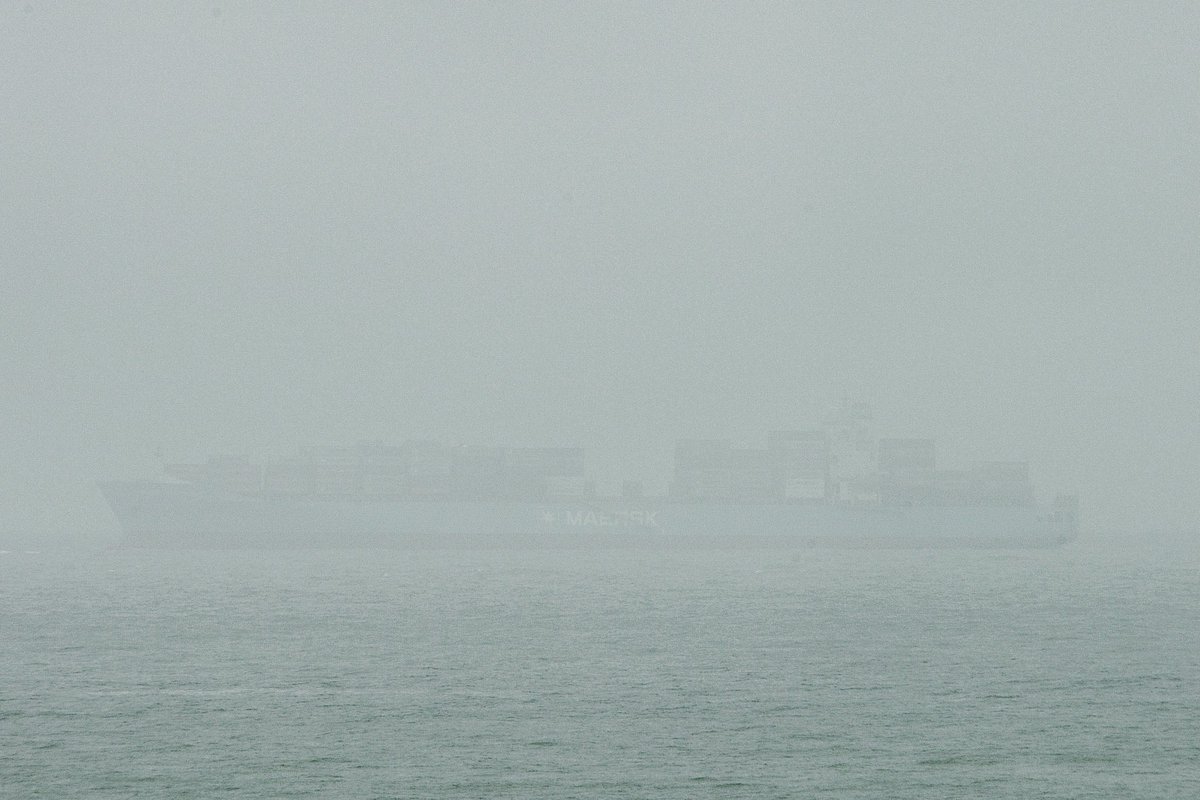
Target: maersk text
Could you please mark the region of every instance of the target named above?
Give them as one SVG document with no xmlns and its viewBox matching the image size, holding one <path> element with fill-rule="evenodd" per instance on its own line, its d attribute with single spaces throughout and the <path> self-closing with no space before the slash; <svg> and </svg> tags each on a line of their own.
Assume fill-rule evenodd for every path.
<svg viewBox="0 0 1200 800">
<path fill-rule="evenodd" d="M 592 511 L 568 511 L 564 512 L 566 524 L 570 526 L 629 527 L 658 528 L 657 511 L 618 511 L 614 512 Z"/>
</svg>

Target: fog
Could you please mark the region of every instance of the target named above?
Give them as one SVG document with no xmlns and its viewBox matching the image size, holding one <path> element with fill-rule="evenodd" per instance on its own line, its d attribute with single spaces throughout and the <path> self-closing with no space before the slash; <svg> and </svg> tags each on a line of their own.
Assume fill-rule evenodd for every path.
<svg viewBox="0 0 1200 800">
<path fill-rule="evenodd" d="M 630 476 L 663 490 L 675 438 L 714 436 L 756 443 L 771 428 L 816 425 L 843 396 L 872 402 L 881 433 L 937 437 L 941 462 L 1027 458 L 1041 496 L 1078 492 L 1086 530 L 1136 536 L 1150 529 L 1195 527 L 1200 516 L 1200 153 L 1200 7 L 1193 3 L 1115 4 L 386 4 L 344 10 L 307 4 L 79 6 L 20 1 L 0 7 L 0 445 L 0 534 L 115 540 L 117 527 L 92 484 L 99 479 L 155 476 L 160 452 L 177 461 L 232 451 L 263 460 L 306 445 L 432 437 L 448 442 L 585 446 L 602 487 Z"/>
</svg>

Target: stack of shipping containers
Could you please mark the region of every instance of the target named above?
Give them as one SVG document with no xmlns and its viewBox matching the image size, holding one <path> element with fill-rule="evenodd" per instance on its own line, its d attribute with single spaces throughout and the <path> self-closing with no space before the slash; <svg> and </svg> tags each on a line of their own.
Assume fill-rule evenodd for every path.
<svg viewBox="0 0 1200 800">
<path fill-rule="evenodd" d="M 768 437 L 768 446 L 778 487 L 777 494 L 783 498 L 792 501 L 825 502 L 828 492 L 830 459 L 828 439 L 824 431 L 772 431 Z"/>
<path fill-rule="evenodd" d="M 1026 462 L 985 462 L 970 470 L 937 472 L 935 440 L 925 438 L 888 438 L 875 440 L 869 428 L 869 408 L 850 404 L 822 430 L 785 430 L 769 432 L 766 448 L 736 446 L 726 439 L 695 439 L 677 441 L 670 497 L 687 501 L 705 501 L 880 504 L 899 506 L 924 505 L 1017 506 L 1035 503 Z M 298 457 L 269 462 L 264 470 L 242 457 L 216 457 L 203 464 L 166 466 L 169 475 L 220 492 L 290 496 L 385 498 L 533 499 L 562 500 L 595 497 L 595 484 L 586 477 L 585 450 L 575 447 L 538 447 L 446 446 L 432 440 L 411 440 L 399 445 L 368 443 L 347 447 L 308 447 Z M 627 498 L 642 497 L 641 485 L 627 481 L 621 492 Z"/>
<path fill-rule="evenodd" d="M 830 469 L 829 494 L 831 499 L 841 503 L 858 504 L 871 504 L 879 502 L 878 483 L 878 453 L 873 427 L 873 413 L 869 404 L 845 401 L 827 421 L 824 428 L 828 440 Z"/>
</svg>

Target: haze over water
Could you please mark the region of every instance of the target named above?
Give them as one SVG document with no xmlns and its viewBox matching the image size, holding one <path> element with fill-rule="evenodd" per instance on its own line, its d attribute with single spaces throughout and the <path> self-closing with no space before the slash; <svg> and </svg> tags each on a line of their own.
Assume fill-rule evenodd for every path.
<svg viewBox="0 0 1200 800">
<path fill-rule="evenodd" d="M 1193 2 L 1102 4 L 751 3 L 390 4 L 349 9 L 298 4 L 76 7 L 32 1 L 0 4 L 0 108 L 0 509 L 0 534 L 111 543 L 117 535 L 94 481 L 156 476 L 161 464 L 232 452 L 266 460 L 312 445 L 433 438 L 449 443 L 586 447 L 604 487 L 632 478 L 663 490 L 675 439 L 712 437 L 757 442 L 766 430 L 816 426 L 843 396 L 872 402 L 885 435 L 934 437 L 948 469 L 983 460 L 1027 460 L 1044 497 L 1078 492 L 1090 526 L 1122 533 L 1197 526 L 1200 510 L 1199 192 L 1200 6 Z"/>
<path fill-rule="evenodd" d="M 301 3 L 93 5 L 0 3 L 0 799 L 36 797 L 785 797 L 1194 798 L 1200 796 L 1200 423 L 1200 91 L 1200 3 L 394 3 L 350 9 Z M 816 427 L 843 397 L 872 403 L 881 436 L 936 438 L 939 470 L 990 460 L 1027 463 L 1041 500 L 1078 493 L 1083 523 L 1079 541 L 1051 551 L 463 552 L 136 552 L 112 549 L 120 534 L 94 483 L 157 478 L 162 464 L 240 453 L 261 464 L 309 446 L 435 438 L 449 444 L 584 447 L 601 493 L 638 479 L 651 495 L 665 491 L 674 440 L 711 437 L 758 445 L 767 430 Z"/>
<path fill-rule="evenodd" d="M 0 782 L 6 797 L 63 796 L 124 798 L 228 794 L 239 797 L 788 798 L 792 797 L 1193 798 L 1200 792 L 1200 609 L 1200 553 L 1193 547 L 1125 552 L 1074 545 L 1052 551 L 799 551 L 716 553 L 143 552 L 0 554 L 0 676 Z"/>
</svg>

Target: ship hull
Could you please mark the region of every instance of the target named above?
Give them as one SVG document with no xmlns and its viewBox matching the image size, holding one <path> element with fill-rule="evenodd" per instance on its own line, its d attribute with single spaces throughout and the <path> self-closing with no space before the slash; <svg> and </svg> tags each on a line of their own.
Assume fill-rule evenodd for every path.
<svg viewBox="0 0 1200 800">
<path fill-rule="evenodd" d="M 1035 506 L 1003 507 L 860 507 L 817 504 L 674 501 L 659 498 L 572 500 L 461 500 L 405 498 L 358 499 L 248 495 L 214 492 L 186 483 L 122 482 L 100 485 L 124 532 L 123 546 L 151 548 L 522 548 L 623 547 L 1053 547 L 1075 536 L 1073 514 Z"/>
</svg>

